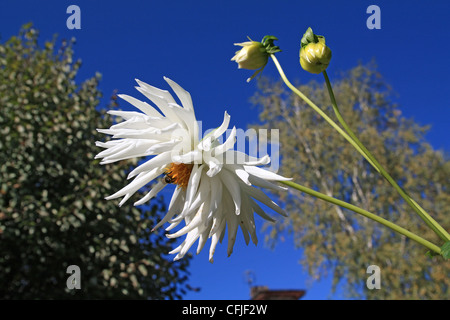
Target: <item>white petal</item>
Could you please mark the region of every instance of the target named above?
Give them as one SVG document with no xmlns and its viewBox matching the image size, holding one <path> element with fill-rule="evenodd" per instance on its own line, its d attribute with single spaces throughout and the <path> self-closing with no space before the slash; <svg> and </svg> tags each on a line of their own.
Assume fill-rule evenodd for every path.
<svg viewBox="0 0 450 320">
<path fill-rule="evenodd" d="M 242 165 L 225 165 L 224 168 L 230 172 L 230 173 L 235 175 L 240 178 L 241 181 L 250 186 L 251 184 L 249 180 L 250 175 L 245 171 Z"/>
<path fill-rule="evenodd" d="M 250 156 L 242 152 L 233 150 L 229 150 L 225 152 L 225 154 L 226 164 L 231 164 L 245 165 L 254 166 L 265 165 L 269 163 L 270 163 L 270 158 L 267 154 L 263 157 L 258 159 L 258 158 Z"/>
<path fill-rule="evenodd" d="M 242 202 L 242 214 L 240 215 L 241 223 L 241 227 L 243 232 L 246 233 L 248 232 L 250 234 L 252 241 L 255 245 L 259 242 L 258 241 L 256 233 L 256 228 L 253 213 L 253 209 L 251 201 L 250 202 L 251 198 L 247 196 L 244 196 Z M 247 244 L 248 244 L 248 240 L 246 239 Z"/>
<path fill-rule="evenodd" d="M 123 188 L 112 195 L 105 198 L 107 200 L 109 200 L 117 198 L 128 194 L 130 196 L 145 185 L 160 175 L 161 175 L 164 170 L 161 168 L 154 168 L 154 169 L 148 172 L 143 173 L 139 175 L 129 184 Z M 127 200 L 129 197 L 128 195 Z"/>
<path fill-rule="evenodd" d="M 127 139 L 126 141 L 122 141 L 122 144 L 114 146 L 99 153 L 95 158 L 103 158 L 101 164 L 113 163 L 114 162 L 132 158 L 135 158 L 149 155 L 152 153 L 147 150 L 155 143 L 151 140 L 137 140 L 139 139 L 131 140 Z"/>
<path fill-rule="evenodd" d="M 183 212 L 187 207 L 189 207 L 193 200 L 198 188 L 200 181 L 202 171 L 204 167 L 204 165 L 199 166 L 195 164 L 192 169 L 187 188 L 186 193 L 186 199 L 185 208 L 183 208 Z"/>
<path fill-rule="evenodd" d="M 160 180 L 143 198 L 133 204 L 136 206 L 143 204 L 154 197 L 168 184 L 163 181 Z"/>
<path fill-rule="evenodd" d="M 199 150 L 206 151 L 210 151 L 212 142 L 212 140 L 210 136 L 206 136 L 208 137 L 203 138 L 199 143 L 197 147 Z"/>
<path fill-rule="evenodd" d="M 215 249 L 219 241 L 223 236 L 225 231 L 225 219 L 222 219 L 220 223 L 217 228 L 217 232 L 213 233 L 209 252 L 209 260 L 212 264 L 214 262 L 213 258 L 215 251 Z"/>
<path fill-rule="evenodd" d="M 222 182 L 219 177 L 215 176 L 214 177 L 210 179 L 210 186 L 211 190 L 210 197 L 211 197 L 210 204 L 210 210 L 209 208 L 210 214 L 215 212 L 217 210 L 218 210 L 221 204 L 222 198 L 223 186 Z"/>
<path fill-rule="evenodd" d="M 169 206 L 168 212 L 160 222 L 158 222 L 152 230 L 153 231 L 155 230 L 171 219 L 175 214 L 179 214 L 181 212 L 185 197 L 183 196 L 184 194 L 183 189 L 179 187 L 176 187 L 171 199 Z"/>
<path fill-rule="evenodd" d="M 185 128 L 187 128 L 189 132 L 190 137 L 192 138 L 191 142 L 193 147 L 198 144 L 199 130 L 198 124 L 196 120 L 195 115 L 193 112 L 182 108 L 176 104 L 170 103 L 169 102 L 168 106 L 178 118 L 180 118 L 184 124 Z"/>
<path fill-rule="evenodd" d="M 236 129 L 234 126 L 230 134 L 227 139 L 223 144 L 218 146 L 214 148 L 212 152 L 214 156 L 217 156 L 222 154 L 233 147 L 235 143 L 236 139 Z"/>
<path fill-rule="evenodd" d="M 276 191 L 284 191 L 289 190 L 287 189 L 289 188 L 278 185 L 277 185 L 261 178 L 254 176 L 249 176 L 249 182 L 253 185 L 266 189 L 270 189 Z"/>
<path fill-rule="evenodd" d="M 98 131 L 107 134 L 113 135 L 113 138 L 118 139 L 118 138 L 125 139 L 145 139 L 163 141 L 168 141 L 172 139 L 177 135 L 173 134 L 179 129 L 179 123 L 174 123 L 169 126 L 162 129 L 150 127 L 146 129 L 142 130 L 143 129 L 137 130 L 133 129 L 111 130 L 107 129 L 107 130 L 102 129 L 98 129 Z"/>
<path fill-rule="evenodd" d="M 211 139 L 214 140 L 218 139 L 227 129 L 229 125 L 230 119 L 231 118 L 225 110 L 224 117 L 224 119 L 221 125 L 210 133 Z"/>
<path fill-rule="evenodd" d="M 104 148 L 110 148 L 118 144 L 122 143 L 122 141 L 118 140 L 109 140 L 105 142 L 98 141 L 94 144 L 96 144 L 96 146 Z"/>
<path fill-rule="evenodd" d="M 198 232 L 189 232 L 187 236 L 181 247 L 181 249 L 177 256 L 173 259 L 176 260 L 178 260 L 182 258 L 187 252 L 193 244 L 199 237 L 199 236 Z"/>
<path fill-rule="evenodd" d="M 209 205 L 204 203 L 202 203 L 200 207 L 199 207 L 195 216 L 192 221 L 186 224 L 186 226 L 176 232 L 172 234 L 167 235 L 168 238 L 175 238 L 183 235 L 189 232 L 195 228 L 196 228 L 202 224 L 205 224 L 205 222 L 208 212 L 206 207 L 209 207 Z"/>
<path fill-rule="evenodd" d="M 116 124 L 113 125 L 109 128 L 112 130 L 130 129 L 135 130 L 141 130 L 151 128 L 153 127 L 147 122 L 148 117 L 147 117 L 141 113 L 137 116 L 131 117 L 131 118 Z"/>
<path fill-rule="evenodd" d="M 169 118 L 172 122 L 182 123 L 182 119 L 181 119 L 169 108 L 168 107 L 168 101 L 162 97 L 154 94 L 148 91 L 146 88 L 142 87 L 136 87 L 137 90 L 143 94 L 156 105 L 165 116 Z M 175 103 L 175 101 L 172 102 Z"/>
<path fill-rule="evenodd" d="M 286 212 L 281 208 L 273 201 L 263 192 L 257 188 L 245 186 L 245 192 L 257 200 L 264 204 L 278 213 L 284 216 L 287 216 Z"/>
<path fill-rule="evenodd" d="M 233 174 L 232 174 L 226 170 L 222 170 L 219 175 L 218 175 L 224 184 L 230 195 L 235 206 L 235 214 L 238 215 L 240 214 L 241 198 L 241 189 L 238 182 Z"/>
<path fill-rule="evenodd" d="M 255 213 L 256 213 L 264 219 L 269 221 L 271 222 L 275 222 L 275 220 L 266 213 L 265 212 L 253 199 L 250 199 L 250 202 Z"/>
<path fill-rule="evenodd" d="M 131 116 L 124 121 L 116 124 L 109 128 L 113 130 L 124 129 L 138 130 L 154 128 L 157 129 L 162 129 L 170 126 L 175 123 L 164 117 L 153 117 L 147 116 L 141 113 L 137 113 L 137 115 Z"/>
<path fill-rule="evenodd" d="M 283 181 L 292 180 L 292 178 L 287 178 L 279 175 L 273 172 L 257 167 L 244 165 L 244 169 L 250 174 L 260 178 L 268 180 L 272 180 Z"/>
<path fill-rule="evenodd" d="M 263 157 L 258 159 L 258 158 L 251 157 L 249 156 L 248 160 L 245 162 L 243 164 L 251 166 L 256 166 L 269 164 L 270 162 L 270 157 L 267 155 L 263 156 Z"/>
<path fill-rule="evenodd" d="M 169 91 L 160 89 L 150 85 L 144 82 L 139 80 L 140 79 L 135 79 L 139 86 L 143 88 L 154 95 L 162 97 L 163 99 L 167 101 L 167 103 L 175 103 L 175 101 Z"/>
<path fill-rule="evenodd" d="M 208 241 L 207 233 L 205 231 L 209 230 L 210 226 L 209 225 L 204 228 L 206 230 L 202 232 L 201 231 L 198 244 L 196 252 L 198 254 L 200 253 L 206 243 L 207 239 Z M 211 224 L 211 222 L 208 223 Z"/>
<path fill-rule="evenodd" d="M 224 211 L 223 209 L 225 205 L 221 206 L 219 206 L 214 212 L 213 216 L 212 217 L 212 224 L 208 237 L 212 237 L 215 233 L 220 232 L 221 228 L 224 227 L 225 220 L 225 216 Z"/>
<path fill-rule="evenodd" d="M 128 179 L 129 179 L 144 171 L 153 170 L 153 168 L 157 167 L 166 166 L 171 163 L 171 153 L 172 152 L 168 151 L 154 157 L 136 168 L 128 175 Z"/>
<path fill-rule="evenodd" d="M 207 175 L 212 178 L 213 177 L 218 173 L 219 173 L 222 168 L 223 164 L 223 162 L 221 162 L 216 158 L 211 156 L 209 152 L 204 152 L 203 155 L 203 161 L 208 165 L 209 169 L 207 172 Z"/>
<path fill-rule="evenodd" d="M 210 184 L 209 179 L 205 179 L 205 174 L 206 173 L 202 172 L 202 177 L 199 184 L 198 190 L 192 200 L 187 200 L 184 207 L 182 212 L 177 218 L 173 219 L 173 224 L 178 224 L 179 221 L 184 218 L 188 219 L 192 216 L 197 214 L 195 212 L 199 211 L 202 206 L 206 205 L 205 211 L 209 212 L 210 204 L 209 205 L 210 195 L 210 188 L 211 188 Z M 175 225 L 171 226 L 165 230 L 171 230 Z"/>
<path fill-rule="evenodd" d="M 150 155 L 151 154 L 155 154 L 171 151 L 175 145 L 176 145 L 180 142 L 179 139 L 176 139 L 172 140 L 155 144 L 154 144 L 149 148 L 145 151 Z"/>
<path fill-rule="evenodd" d="M 119 94 L 118 97 L 123 99 L 133 105 L 146 114 L 153 117 L 161 117 L 162 115 L 155 109 L 147 103 L 139 100 L 135 98 L 128 95 L 123 94 Z"/>
<path fill-rule="evenodd" d="M 198 151 L 192 151 L 182 155 L 172 155 L 172 162 L 181 163 L 201 163 L 202 154 Z"/>
<path fill-rule="evenodd" d="M 111 115 L 118 116 L 124 119 L 124 120 L 128 120 L 134 117 L 138 117 L 142 115 L 143 114 L 138 112 L 132 111 L 128 111 L 114 110 L 110 110 L 106 112 Z"/>
<path fill-rule="evenodd" d="M 232 253 L 234 244 L 236 240 L 238 225 L 238 221 L 235 216 L 233 216 L 229 219 L 227 219 L 228 235 L 227 255 L 230 256 Z"/>
<path fill-rule="evenodd" d="M 182 88 L 182 87 L 172 80 L 164 76 L 164 80 L 169 84 L 176 94 L 180 100 L 182 104 L 183 107 L 188 110 L 193 110 L 193 106 L 192 99 L 190 93 Z"/>
</svg>

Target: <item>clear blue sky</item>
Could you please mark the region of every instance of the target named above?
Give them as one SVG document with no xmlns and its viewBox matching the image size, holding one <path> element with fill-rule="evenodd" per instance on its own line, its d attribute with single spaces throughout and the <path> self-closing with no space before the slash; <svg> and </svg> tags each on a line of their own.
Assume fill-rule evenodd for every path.
<svg viewBox="0 0 450 320">
<path fill-rule="evenodd" d="M 57 32 L 59 39 L 76 37 L 75 55 L 84 61 L 78 77 L 80 81 L 92 76 L 97 71 L 104 75 L 100 87 L 105 97 L 101 103 L 104 107 L 115 88 L 121 93 L 140 96 L 134 88 L 134 79 L 138 78 L 158 87 L 167 87 L 162 76 L 167 76 L 180 84 L 191 93 L 198 118 L 211 127 L 221 124 L 225 108 L 231 116 L 231 124 L 243 129 L 258 119 L 248 100 L 256 90 L 255 82 L 248 84 L 244 81 L 251 75 L 250 71 L 237 70 L 236 64 L 230 60 L 236 50 L 232 43 L 245 41 L 248 35 L 256 41 L 269 34 L 280 38 L 276 43 L 284 51 L 276 55 L 290 79 L 306 82 L 314 77 L 299 69 L 298 53 L 301 36 L 310 25 L 316 33 L 325 35 L 329 46 L 333 51 L 333 59 L 328 71 L 331 80 L 341 72 L 355 66 L 359 61 L 368 62 L 375 57 L 380 71 L 398 95 L 394 98 L 405 116 L 413 118 L 421 124 L 431 124 L 432 128 L 427 137 L 434 147 L 449 150 L 450 144 L 448 127 L 450 113 L 447 87 L 450 88 L 449 68 L 450 34 L 450 1 L 289 1 L 285 0 L 219 1 L 61 1 L 39 1 L 23 0 L 19 1 L 3 1 L 0 5 L 0 34 L 2 42 L 17 33 L 21 25 L 30 21 L 41 31 L 41 43 Z M 252 270 L 256 276 L 256 284 L 276 289 L 307 289 L 306 299 L 343 298 L 340 292 L 331 296 L 329 280 L 315 282 L 304 273 L 298 262 L 302 253 L 294 248 L 289 238 L 271 251 L 263 243 L 264 234 L 260 234 L 258 246 L 243 246 L 239 237 L 232 257 L 227 258 L 224 244 L 216 250 L 214 265 L 209 263 L 206 250 L 192 259 L 190 285 L 202 288 L 200 292 L 190 292 L 185 299 L 249 299 L 249 291 L 243 275 L 246 270 Z M 66 25 L 66 9 L 71 3 L 81 7 L 81 30 L 67 30 Z M 366 27 L 367 7 L 376 3 L 381 9 L 381 30 L 370 30 Z M 264 71 L 265 75 L 278 78 L 275 67 L 270 62 Z"/>
</svg>

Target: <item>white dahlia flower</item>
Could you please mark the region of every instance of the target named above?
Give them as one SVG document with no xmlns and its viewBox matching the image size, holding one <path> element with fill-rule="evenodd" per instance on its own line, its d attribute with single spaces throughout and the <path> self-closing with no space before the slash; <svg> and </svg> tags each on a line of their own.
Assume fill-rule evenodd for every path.
<svg viewBox="0 0 450 320">
<path fill-rule="evenodd" d="M 164 78 L 176 94 L 182 106 L 177 103 L 168 91 L 159 89 L 137 80 L 139 86 L 135 88 L 152 101 L 159 111 L 147 103 L 127 95 L 118 96 L 138 108 L 141 112 L 118 111 L 108 111 L 112 115 L 119 116 L 125 120 L 106 129 L 98 129 L 99 132 L 111 135 L 113 139 L 106 142 L 95 142 L 98 147 L 106 148 L 95 157 L 102 158 L 101 164 L 105 164 L 137 157 L 154 156 L 130 172 L 128 179 L 135 178 L 132 182 L 114 194 L 106 198 L 107 200 L 123 197 L 118 206 L 121 206 L 138 190 L 153 180 L 160 177 L 151 190 L 134 205 L 144 204 L 169 184 L 177 184 L 171 199 L 167 214 L 154 228 L 155 229 L 167 222 L 171 223 L 166 230 L 172 230 L 184 221 L 185 225 L 177 231 L 166 236 L 173 238 L 187 235 L 184 240 L 171 254 L 177 253 L 174 260 L 181 259 L 198 239 L 197 254 L 201 251 L 208 238 L 211 238 L 209 259 L 212 263 L 216 244 L 225 237 L 225 227 L 228 226 L 228 256 L 232 253 L 239 225 L 248 245 L 250 238 L 256 245 L 257 239 L 253 212 L 266 219 L 273 221 L 264 211 L 256 201 L 262 203 L 280 214 L 285 215 L 284 211 L 259 188 L 267 188 L 275 190 L 284 189 L 271 181 L 290 180 L 260 167 L 271 162 L 268 156 L 258 159 L 232 149 L 236 139 L 236 128 L 233 129 L 224 143 L 220 143 L 220 139 L 227 129 L 231 118 L 225 111 L 223 123 L 200 141 L 199 136 L 199 127 L 196 119 L 190 94 L 170 79 Z"/>
</svg>

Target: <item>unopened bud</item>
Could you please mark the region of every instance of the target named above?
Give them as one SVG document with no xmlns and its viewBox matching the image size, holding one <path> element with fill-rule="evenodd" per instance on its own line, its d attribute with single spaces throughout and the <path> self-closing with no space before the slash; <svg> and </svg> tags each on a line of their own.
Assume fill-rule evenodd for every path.
<svg viewBox="0 0 450 320">
<path fill-rule="evenodd" d="M 252 41 L 247 42 L 239 43 L 234 44 L 240 46 L 244 47 L 241 50 L 237 51 L 235 55 L 231 60 L 238 62 L 238 68 L 241 69 L 255 70 L 263 67 L 267 64 L 268 58 L 268 54 L 265 50 L 264 46 L 260 42 Z"/>
<path fill-rule="evenodd" d="M 234 56 L 231 60 L 238 63 L 238 69 L 258 70 L 246 81 L 248 82 L 252 79 L 259 73 L 263 70 L 267 63 L 270 54 L 281 51 L 278 47 L 273 44 L 273 41 L 278 39 L 273 36 L 265 36 L 261 42 L 253 41 L 249 38 L 250 41 L 241 43 L 234 43 L 238 46 L 242 46 L 242 49 L 236 52 Z"/>
<path fill-rule="evenodd" d="M 313 33 L 311 28 L 308 28 L 301 41 L 301 47 L 299 55 L 300 57 L 300 63 L 303 69 L 311 73 L 317 74 L 322 72 L 326 70 L 330 62 L 332 55 L 330 48 L 325 44 L 325 37 L 317 35 Z"/>
</svg>

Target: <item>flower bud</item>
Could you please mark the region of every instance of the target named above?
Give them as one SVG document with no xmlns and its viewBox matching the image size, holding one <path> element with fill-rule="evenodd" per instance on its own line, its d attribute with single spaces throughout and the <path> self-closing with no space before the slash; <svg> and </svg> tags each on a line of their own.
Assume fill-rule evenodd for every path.
<svg viewBox="0 0 450 320">
<path fill-rule="evenodd" d="M 252 41 L 249 37 L 250 41 L 241 43 L 235 43 L 235 45 L 244 47 L 241 50 L 237 51 L 231 61 L 237 61 L 239 69 L 258 70 L 246 81 L 248 82 L 252 79 L 263 70 L 266 65 L 268 61 L 269 55 L 281 51 L 278 46 L 274 46 L 273 41 L 278 39 L 273 36 L 265 36 L 261 42 Z"/>
<path fill-rule="evenodd" d="M 328 66 L 332 56 L 331 50 L 329 48 L 325 43 L 325 37 L 316 35 L 313 33 L 311 28 L 308 28 L 301 41 L 301 47 L 299 55 L 300 57 L 300 63 L 303 69 L 311 73 L 318 74 L 326 70 Z"/>
<path fill-rule="evenodd" d="M 234 45 L 242 46 L 242 49 L 236 52 L 235 56 L 230 61 L 237 61 L 239 69 L 244 69 L 255 70 L 263 67 L 267 64 L 268 60 L 268 54 L 265 49 L 262 43 L 254 41 L 248 41 L 250 42 L 237 43 Z"/>
</svg>

